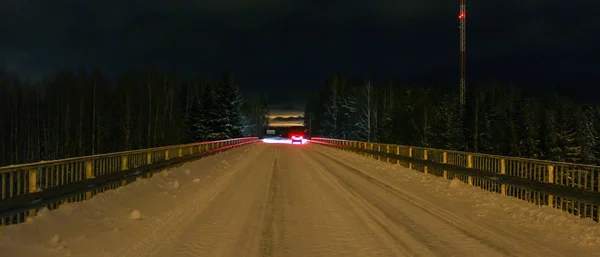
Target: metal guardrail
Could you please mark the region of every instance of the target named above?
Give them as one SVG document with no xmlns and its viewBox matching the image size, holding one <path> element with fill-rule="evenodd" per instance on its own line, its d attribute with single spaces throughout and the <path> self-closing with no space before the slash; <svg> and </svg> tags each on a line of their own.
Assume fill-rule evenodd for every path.
<svg viewBox="0 0 600 257">
<path fill-rule="evenodd" d="M 450 179 L 456 178 L 470 185 L 490 191 L 517 198 L 539 205 L 547 205 L 581 217 L 598 221 L 600 214 L 598 210 L 600 174 L 600 166 L 548 161 L 475 153 L 419 147 L 325 138 L 312 137 L 311 142 L 350 149 L 358 149 L 389 156 L 404 157 L 407 161 L 398 161 L 398 163 L 408 168 Z M 530 182 L 531 186 L 516 185 L 512 183 L 504 183 L 498 180 L 501 176 L 506 180 Z M 546 190 L 539 190 L 540 186 L 556 191 L 562 188 L 571 193 L 559 195 L 550 193 Z M 456 172 L 436 167 L 457 167 L 466 172 Z M 437 164 L 434 169 L 428 167 L 427 163 Z M 582 197 L 570 197 L 564 195 L 581 195 Z M 584 199 L 594 199 L 593 201 Z"/>
<path fill-rule="evenodd" d="M 105 177 L 141 167 L 168 161 L 174 159 L 209 151 L 257 141 L 258 137 L 248 137 L 223 140 L 153 148 L 87 156 L 25 164 L 0 167 L 0 206 L 18 197 L 22 198 L 27 195 L 38 194 L 48 190 L 54 190 L 71 185 L 78 184 L 101 177 Z M 0 219 L 0 225 L 12 224 L 22 222 L 28 216 L 35 215 L 36 209 L 8 220 Z M 92 189 L 88 192 L 74 201 L 79 201 L 91 198 L 93 194 Z M 119 186 L 117 182 L 117 186 L 110 186 L 114 189 Z"/>
</svg>

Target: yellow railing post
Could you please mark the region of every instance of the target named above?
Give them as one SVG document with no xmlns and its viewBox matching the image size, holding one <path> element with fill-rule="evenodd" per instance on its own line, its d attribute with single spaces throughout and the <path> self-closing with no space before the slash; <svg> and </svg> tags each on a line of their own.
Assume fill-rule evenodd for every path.
<svg viewBox="0 0 600 257">
<path fill-rule="evenodd" d="M 447 152 L 443 152 L 442 161 L 445 164 L 447 164 Z M 446 180 L 448 177 L 447 170 L 443 170 L 443 176 Z"/>
<path fill-rule="evenodd" d="M 467 164 L 466 162 L 467 167 L 465 168 L 472 168 L 473 166 L 472 156 L 473 155 L 469 154 L 467 156 Z"/>
<path fill-rule="evenodd" d="M 38 169 L 28 170 L 29 184 L 28 193 L 34 193 L 38 191 L 37 185 L 38 183 Z M 37 209 L 34 208 L 29 210 L 29 216 L 35 216 L 37 212 Z"/>
<path fill-rule="evenodd" d="M 386 144 L 386 153 L 389 154 L 390 152 L 390 145 L 388 144 Z M 386 155 L 386 162 L 389 163 L 390 161 L 389 155 Z"/>
<path fill-rule="evenodd" d="M 183 155 L 183 148 L 179 148 L 178 151 L 178 157 L 182 157 Z"/>
<path fill-rule="evenodd" d="M 189 149 L 189 155 L 195 154 L 194 153 L 194 146 L 190 146 Z"/>
<path fill-rule="evenodd" d="M 86 162 L 85 160 L 85 179 L 90 179 L 95 178 L 95 176 L 93 168 L 93 164 L 91 160 L 87 160 Z"/>
<path fill-rule="evenodd" d="M 423 158 L 424 160 L 428 160 L 428 151 L 429 150 L 425 149 L 423 151 Z M 424 165 L 423 170 L 424 168 L 424 173 L 428 174 L 426 173 L 428 173 L 428 169 L 427 165 Z"/>
<path fill-rule="evenodd" d="M 121 171 L 124 171 L 128 169 L 128 159 L 126 155 L 122 156 L 121 157 Z"/>
<path fill-rule="evenodd" d="M 91 160 L 87 160 L 86 162 L 85 160 L 85 179 L 91 179 L 95 178 L 94 170 L 93 166 L 93 162 Z M 85 194 L 85 199 L 88 200 L 92 198 L 92 191 L 87 191 Z"/>
<path fill-rule="evenodd" d="M 548 174 L 548 182 L 554 184 L 555 182 L 554 166 L 553 165 L 549 165 L 547 166 Z M 550 194 L 548 196 L 548 206 L 553 207 L 554 207 L 554 196 Z"/>
<path fill-rule="evenodd" d="M 150 151 L 151 152 L 147 152 L 146 157 L 146 163 L 148 164 L 152 164 L 152 152 Z"/>
<path fill-rule="evenodd" d="M 411 146 L 409 149 L 409 157 L 412 158 L 413 156 L 413 149 Z M 408 164 L 409 168 L 408 166 L 409 169 L 413 169 L 413 163 L 409 161 L 409 166 Z"/>
<path fill-rule="evenodd" d="M 500 159 L 500 169 L 499 173 L 503 175 L 507 174 L 506 173 L 506 160 L 504 159 Z M 502 195 L 506 195 L 507 187 L 507 185 L 505 184 L 501 184 L 501 193 Z"/>
<path fill-rule="evenodd" d="M 469 154 L 467 156 L 467 168 L 472 168 L 473 166 L 472 156 L 473 155 Z M 472 176 L 468 176 L 468 185 L 473 186 L 473 178 Z"/>
<path fill-rule="evenodd" d="M 165 150 L 164 154 L 165 152 L 165 161 L 169 160 L 169 150 Z"/>
</svg>

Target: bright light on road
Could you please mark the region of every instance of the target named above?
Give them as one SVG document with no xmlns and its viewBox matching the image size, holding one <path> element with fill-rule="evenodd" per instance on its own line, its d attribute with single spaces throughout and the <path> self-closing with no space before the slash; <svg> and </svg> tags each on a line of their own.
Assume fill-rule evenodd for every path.
<svg viewBox="0 0 600 257">
<path fill-rule="evenodd" d="M 276 138 L 266 138 L 261 140 L 265 143 L 274 144 L 292 144 L 292 140 L 291 139 L 275 137 Z M 301 144 L 305 144 L 309 141 L 306 139 L 302 139 L 302 143 Z M 301 143 L 294 143 L 296 144 L 300 144 Z"/>
</svg>

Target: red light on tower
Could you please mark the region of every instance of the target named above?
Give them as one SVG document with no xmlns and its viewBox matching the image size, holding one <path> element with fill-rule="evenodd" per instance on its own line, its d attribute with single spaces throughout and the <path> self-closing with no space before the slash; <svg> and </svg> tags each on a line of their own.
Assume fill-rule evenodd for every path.
<svg viewBox="0 0 600 257">
<path fill-rule="evenodd" d="M 464 19 L 466 16 L 467 15 L 463 12 L 461 12 L 458 17 L 460 19 Z"/>
</svg>

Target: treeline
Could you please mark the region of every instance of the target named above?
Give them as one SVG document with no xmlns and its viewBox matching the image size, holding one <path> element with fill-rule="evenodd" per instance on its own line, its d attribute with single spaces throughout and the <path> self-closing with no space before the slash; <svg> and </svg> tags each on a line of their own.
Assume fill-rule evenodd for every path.
<svg viewBox="0 0 600 257">
<path fill-rule="evenodd" d="M 51 79 L 36 83 L 26 83 L 12 74 L 0 70 L 0 166 L 112 152 L 245 136 L 259 136 L 267 124 L 268 107 L 265 97 L 258 97 L 244 101 L 231 72 L 226 72 L 220 80 L 200 79 L 191 83 L 181 81 L 174 73 L 154 71 L 125 71 L 115 83 L 111 83 L 100 71 L 87 72 L 82 70 L 77 72 L 67 71 L 59 72 Z"/>
<path fill-rule="evenodd" d="M 579 104 L 556 94 L 550 94 L 546 96 L 533 96 L 518 88 L 493 85 L 471 89 L 468 95 L 464 116 L 459 111 L 459 91 L 422 86 L 374 85 L 368 81 L 352 82 L 344 76 L 338 75 L 331 78 L 321 90 L 311 95 L 305 110 L 305 125 L 311 129 L 313 136 L 317 136 L 397 144 L 476 152 L 509 156 L 591 164 L 600 164 L 600 107 L 596 105 Z"/>
</svg>

